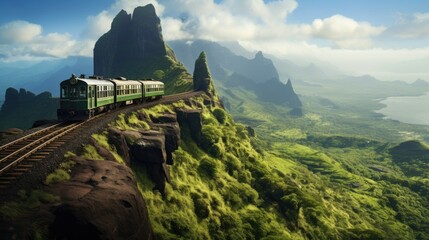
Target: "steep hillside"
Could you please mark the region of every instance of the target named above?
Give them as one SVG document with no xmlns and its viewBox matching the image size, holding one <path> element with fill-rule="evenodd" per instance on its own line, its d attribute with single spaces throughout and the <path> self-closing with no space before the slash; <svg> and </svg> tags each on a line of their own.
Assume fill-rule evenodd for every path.
<svg viewBox="0 0 429 240">
<path fill-rule="evenodd" d="M 76 237 L 90 236 L 94 238 L 127 237 L 134 239 L 262 239 L 428 239 L 429 216 L 428 193 L 429 188 L 425 179 L 410 179 L 395 167 L 394 154 L 420 153 L 427 150 L 425 146 L 415 143 L 404 143 L 390 150 L 389 143 L 362 137 L 321 135 L 288 126 L 274 125 L 268 120 L 276 115 L 266 116 L 266 125 L 260 124 L 257 129 L 238 123 L 222 108 L 216 97 L 203 52 L 196 62 L 195 80 L 209 80 L 202 95 L 170 104 L 162 104 L 121 115 L 105 129 L 91 134 L 92 140 L 84 143 L 79 151 L 68 153 L 63 164 L 45 179 L 46 187 L 37 191 L 21 192 L 18 200 L 6 203 L 0 208 L 3 224 L 31 236 Z M 299 121 L 309 123 L 305 116 Z"/>
</svg>

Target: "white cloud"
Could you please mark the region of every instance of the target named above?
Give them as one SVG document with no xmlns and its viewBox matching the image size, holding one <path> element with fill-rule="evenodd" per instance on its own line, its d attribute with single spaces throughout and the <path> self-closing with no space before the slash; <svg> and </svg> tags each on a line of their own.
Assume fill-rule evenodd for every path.
<svg viewBox="0 0 429 240">
<path fill-rule="evenodd" d="M 310 24 L 287 24 L 287 17 L 299 6 L 296 0 L 282 0 L 266 2 L 262 0 L 249 0 L 245 3 L 235 0 L 226 0 L 216 3 L 212 0 L 163 0 L 163 4 L 169 8 L 163 6 L 163 11 L 168 17 L 162 19 L 163 24 L 175 24 L 171 27 L 164 28 L 164 35 L 166 40 L 187 39 L 201 39 L 226 41 L 235 40 L 241 41 L 278 39 L 289 40 L 310 40 L 316 37 L 328 40 L 337 48 L 357 49 L 370 48 L 372 44 L 372 38 L 382 33 L 386 28 L 373 26 L 367 22 L 359 22 L 341 15 L 336 15 L 323 19 L 316 19 Z M 180 25 L 180 34 L 175 34 L 179 27 Z M 169 33 L 170 28 L 174 33 Z"/>
<path fill-rule="evenodd" d="M 182 21 L 172 18 L 168 17 L 163 19 L 162 25 L 163 35 L 164 39 L 172 40 L 185 39 L 189 39 L 193 37 L 188 33 L 184 31 L 184 25 Z"/>
<path fill-rule="evenodd" d="M 373 27 L 370 23 L 366 22 L 358 22 L 350 18 L 340 15 L 335 15 L 328 18 L 323 19 L 315 19 L 312 24 L 312 29 L 315 36 L 324 38 L 332 40 L 341 40 L 353 38 L 367 38 L 372 36 L 376 36 L 383 32 L 386 29 L 383 27 Z"/>
<path fill-rule="evenodd" d="M 39 25 L 31 23 L 24 21 L 13 21 L 0 26 L 0 44 L 5 44 L 24 43 L 29 42 L 35 38 L 36 36 L 40 35 L 42 31 L 42 27 Z"/>
<path fill-rule="evenodd" d="M 112 14 L 110 14 L 106 11 L 101 11 L 98 15 L 94 16 L 89 16 L 87 19 L 87 25 L 82 32 L 82 37 L 86 39 L 97 39 L 109 30 L 111 25 L 112 18 Z"/>
<path fill-rule="evenodd" d="M 68 33 L 53 33 L 43 34 L 41 25 L 24 21 L 13 21 L 0 26 L 0 61 L 13 61 L 24 60 L 28 61 L 35 60 L 40 60 L 52 58 L 64 58 L 70 56 L 92 56 L 92 51 L 95 41 L 87 40 L 79 41 L 75 39 Z"/>
<path fill-rule="evenodd" d="M 415 13 L 411 16 L 400 15 L 400 19 L 398 23 L 389 28 L 388 33 L 389 34 L 399 38 L 408 39 L 429 38 L 429 13 Z"/>
<path fill-rule="evenodd" d="M 297 7 L 297 2 L 293 0 L 283 0 L 273 1 L 266 3 L 262 0 L 248 0 L 245 5 L 242 1 L 232 0 L 225 0 L 217 4 L 212 0 L 166 0 L 162 2 L 169 8 L 165 8 L 165 15 L 180 20 L 182 32 L 187 32 L 186 36 L 190 36 L 196 39 L 221 40 L 238 40 L 267 38 L 279 35 L 279 30 L 283 29 L 288 15 Z M 173 40 L 167 36 L 174 36 L 164 32 L 166 36 L 165 40 Z"/>
<path fill-rule="evenodd" d="M 374 26 L 367 22 L 359 22 L 353 19 L 338 14 L 324 19 L 317 19 L 313 20 L 312 24 L 305 24 L 294 26 L 286 26 L 295 34 L 300 35 L 308 39 L 312 39 L 317 38 L 327 40 L 332 43 L 333 47 L 347 49 L 366 49 L 372 47 L 372 38 L 378 36 L 384 32 L 386 28 L 382 26 L 378 27 Z"/>
</svg>

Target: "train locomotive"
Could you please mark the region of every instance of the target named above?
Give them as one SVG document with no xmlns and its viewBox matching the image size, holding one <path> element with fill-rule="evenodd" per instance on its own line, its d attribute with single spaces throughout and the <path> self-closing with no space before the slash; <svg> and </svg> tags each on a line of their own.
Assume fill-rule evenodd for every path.
<svg viewBox="0 0 429 240">
<path fill-rule="evenodd" d="M 65 80 L 60 83 L 60 107 L 57 111 L 58 120 L 62 121 L 73 120 L 85 120 L 90 118 L 101 112 L 117 108 L 126 105 L 144 102 L 161 98 L 164 94 L 164 83 L 159 81 L 151 80 L 127 80 L 126 78 L 120 77 L 113 79 L 103 79 L 100 77 L 93 76 L 86 78 L 83 74 L 79 77 L 72 75 L 70 79 Z"/>
</svg>

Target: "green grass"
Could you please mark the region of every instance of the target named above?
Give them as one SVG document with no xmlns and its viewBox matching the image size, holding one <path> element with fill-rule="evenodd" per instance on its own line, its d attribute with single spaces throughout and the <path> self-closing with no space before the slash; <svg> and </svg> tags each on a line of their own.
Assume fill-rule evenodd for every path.
<svg viewBox="0 0 429 240">
<path fill-rule="evenodd" d="M 280 180 L 277 189 L 283 189 L 281 182 L 295 190 L 296 198 L 289 194 L 283 197 L 275 195 L 271 196 L 285 206 L 286 218 L 308 231 L 307 236 L 318 239 L 351 239 L 429 239 L 429 233 L 425 228 L 429 223 L 429 219 L 425 213 L 429 208 L 427 170 L 416 162 L 419 157 L 412 154 L 397 154 L 414 159 L 404 167 L 394 160 L 389 149 L 401 142 L 412 139 L 422 141 L 429 140 L 429 127 L 411 125 L 383 119 L 372 111 L 381 106 L 374 100 L 377 92 L 369 92 L 365 98 L 351 94 L 334 94 L 332 85 L 332 92 L 313 93 L 312 96 L 302 96 L 304 117 L 288 116 L 289 108 L 259 101 L 255 97 L 253 93 L 240 89 L 224 89 L 220 83 L 221 95 L 229 101 L 229 110 L 237 121 L 252 126 L 260 139 L 254 143 L 263 146 L 260 151 L 264 156 L 264 162 L 275 171 L 285 176 Z M 292 210 L 300 201 L 302 207 L 299 212 Z M 335 107 L 327 106 L 326 101 L 334 103 Z M 318 96 L 326 94 L 324 101 Z"/>
<path fill-rule="evenodd" d="M 113 155 L 115 159 L 118 163 L 125 164 L 124 160 L 123 159 L 117 152 L 115 148 L 115 147 L 108 143 L 108 141 L 107 132 L 103 132 L 102 134 L 94 134 L 90 135 L 96 140 L 99 145 L 109 151 Z M 98 156 L 96 156 L 96 154 L 92 152 L 96 158 L 96 160 Z M 95 150 L 93 149 L 89 150 L 91 151 Z"/>
<path fill-rule="evenodd" d="M 103 160 L 103 157 L 97 152 L 96 148 L 92 145 L 87 144 L 84 146 L 84 150 L 82 156 L 85 158 L 93 160 Z"/>
</svg>

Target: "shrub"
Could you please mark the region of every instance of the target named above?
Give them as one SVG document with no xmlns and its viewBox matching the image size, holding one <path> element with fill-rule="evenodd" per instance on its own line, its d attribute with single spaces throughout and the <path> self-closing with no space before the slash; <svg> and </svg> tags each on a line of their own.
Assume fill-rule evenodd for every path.
<svg viewBox="0 0 429 240">
<path fill-rule="evenodd" d="M 224 124 L 226 119 L 226 114 L 224 110 L 220 108 L 217 108 L 213 110 L 213 114 L 219 123 Z"/>
<path fill-rule="evenodd" d="M 222 133 L 219 129 L 211 125 L 206 125 L 202 127 L 201 143 L 201 147 L 211 155 L 217 158 L 221 157 L 224 153 L 224 148 L 223 143 L 221 144 L 220 138 L 221 138 L 223 134 Z"/>
<path fill-rule="evenodd" d="M 53 172 L 54 173 L 49 174 L 46 178 L 45 183 L 49 185 L 49 184 L 53 184 L 58 183 L 63 181 L 68 180 L 70 179 L 70 175 L 65 170 L 61 169 L 58 169 Z"/>
<path fill-rule="evenodd" d="M 198 171 L 202 174 L 207 176 L 211 178 L 214 178 L 218 172 L 217 165 L 216 161 L 214 159 L 206 157 L 204 157 L 200 162 L 200 164 L 198 168 Z"/>
<path fill-rule="evenodd" d="M 194 205 L 194 211 L 197 216 L 202 219 L 209 217 L 210 213 L 210 209 L 209 207 L 210 205 L 208 199 L 204 197 L 197 193 L 192 193 L 191 195 Z"/>
</svg>

